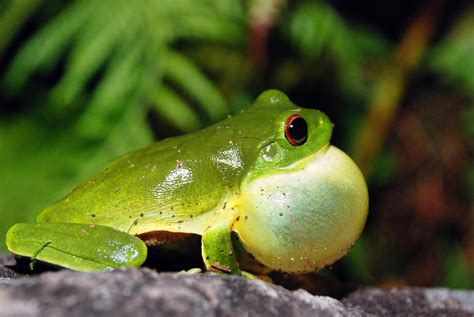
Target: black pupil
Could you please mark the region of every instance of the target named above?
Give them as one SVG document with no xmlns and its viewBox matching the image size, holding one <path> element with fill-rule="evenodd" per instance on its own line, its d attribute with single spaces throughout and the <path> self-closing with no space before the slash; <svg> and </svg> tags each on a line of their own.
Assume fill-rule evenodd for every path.
<svg viewBox="0 0 474 317">
<path fill-rule="evenodd" d="M 306 121 L 302 118 L 300 117 L 296 117 L 298 118 L 293 119 L 290 124 L 288 130 L 288 132 L 295 141 L 300 144 L 304 142 L 306 140 L 307 136 L 308 129 Z"/>
</svg>

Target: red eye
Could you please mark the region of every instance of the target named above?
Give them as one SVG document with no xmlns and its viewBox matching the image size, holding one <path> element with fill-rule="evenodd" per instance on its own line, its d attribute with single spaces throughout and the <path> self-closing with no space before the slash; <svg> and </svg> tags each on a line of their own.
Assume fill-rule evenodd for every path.
<svg viewBox="0 0 474 317">
<path fill-rule="evenodd" d="M 308 128 L 305 119 L 300 116 L 296 114 L 292 114 L 286 121 L 285 128 L 285 136 L 290 143 L 295 146 L 302 145 L 307 139 Z"/>
</svg>

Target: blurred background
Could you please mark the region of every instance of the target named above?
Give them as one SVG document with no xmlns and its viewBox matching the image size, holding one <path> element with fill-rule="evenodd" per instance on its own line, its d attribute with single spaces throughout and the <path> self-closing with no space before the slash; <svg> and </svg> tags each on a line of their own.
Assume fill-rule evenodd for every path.
<svg viewBox="0 0 474 317">
<path fill-rule="evenodd" d="M 370 212 L 365 233 L 349 255 L 329 269 L 327 274 L 358 284 L 382 286 L 445 286 L 471 289 L 474 285 L 474 9 L 471 1 L 295 1 L 273 0 L 240 1 L 146 0 L 30 0 L 26 1 L 0 0 L 0 250 L 4 251 L 4 233 L 13 223 L 33 220 L 38 211 L 64 195 L 115 157 L 159 139 L 194 131 L 218 121 L 250 104 L 261 91 L 271 88 L 281 89 L 298 105 L 320 109 L 328 114 L 335 124 L 334 144 L 351 154 L 366 175 L 370 192 Z"/>
</svg>

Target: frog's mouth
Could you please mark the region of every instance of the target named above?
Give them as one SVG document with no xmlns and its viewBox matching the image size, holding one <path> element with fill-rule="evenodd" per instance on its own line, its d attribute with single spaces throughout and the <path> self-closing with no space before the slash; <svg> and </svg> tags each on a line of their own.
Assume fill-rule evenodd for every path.
<svg viewBox="0 0 474 317">
<path fill-rule="evenodd" d="M 235 224 L 233 229 L 237 232 L 245 249 L 254 255 L 256 259 L 271 268 L 292 272 L 300 272 L 313 271 L 331 263 L 344 255 L 358 238 L 364 226 L 368 208 L 368 195 L 365 181 L 358 167 L 345 153 L 333 146 L 329 145 L 319 151 L 286 167 L 285 173 L 279 173 L 255 179 L 244 187 L 240 198 L 242 214 L 240 218 L 244 220 Z"/>
</svg>

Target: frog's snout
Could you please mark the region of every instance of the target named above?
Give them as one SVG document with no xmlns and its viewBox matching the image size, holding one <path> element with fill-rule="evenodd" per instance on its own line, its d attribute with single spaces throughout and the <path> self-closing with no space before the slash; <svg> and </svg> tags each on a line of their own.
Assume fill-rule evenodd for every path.
<svg viewBox="0 0 474 317">
<path fill-rule="evenodd" d="M 280 173 L 256 179 L 242 190 L 241 205 L 244 220 L 235 224 L 234 229 L 238 234 L 246 250 L 254 255 L 261 262 L 271 268 L 288 272 L 304 272 L 313 271 L 332 263 L 347 253 L 362 232 L 368 212 L 368 191 L 363 175 L 350 157 L 334 146 L 330 146 L 324 153 L 314 154 L 297 163 L 294 168 L 284 173 Z"/>
</svg>

